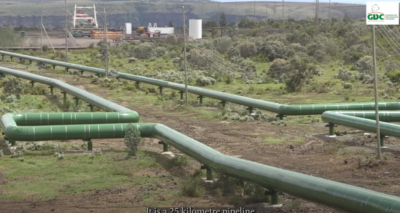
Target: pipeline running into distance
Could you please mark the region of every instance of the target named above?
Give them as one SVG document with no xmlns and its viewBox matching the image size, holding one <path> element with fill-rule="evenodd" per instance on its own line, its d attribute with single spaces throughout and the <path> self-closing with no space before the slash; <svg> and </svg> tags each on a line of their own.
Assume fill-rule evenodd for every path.
<svg viewBox="0 0 400 213">
<path fill-rule="evenodd" d="M 357 213 L 400 213 L 400 198 L 398 197 L 350 185 L 273 167 L 223 154 L 193 139 L 162 124 L 140 123 L 133 124 L 139 129 L 142 137 L 148 137 L 157 138 L 181 151 L 189 156 L 206 165 L 223 173 L 248 181 L 259 184 L 269 189 L 283 192 L 308 200 L 330 206 L 334 208 Z M 120 128 L 112 124 L 82 124 L 95 121 L 87 118 L 88 115 L 82 114 L 82 118 L 74 119 L 62 120 L 62 112 L 60 119 L 60 114 L 40 113 L 42 114 L 23 114 L 4 114 L 1 120 L 5 132 L 5 136 L 11 140 L 18 140 L 32 137 L 32 133 L 36 134 L 36 128 L 41 128 L 40 132 L 46 133 L 52 135 L 52 138 L 47 140 L 65 139 L 65 135 L 69 138 L 74 138 L 75 133 L 81 137 L 91 133 L 87 132 L 88 127 L 98 131 L 92 134 L 111 137 L 109 134 L 114 134 L 114 137 L 122 137 L 127 124 L 119 124 Z M 88 100 L 99 106 L 119 112 L 133 112 L 125 108 L 96 96 L 88 92 L 84 93 L 80 90 L 70 85 L 48 78 L 6 68 L 0 67 L 0 73 L 8 74 L 36 81 L 40 79 L 42 83 L 53 85 L 62 89 L 68 88 L 84 100 Z M 50 125 L 33 127 L 31 126 L 18 126 L 21 122 L 25 125 L 37 125 L 45 123 Z M 67 127 L 65 132 L 61 129 L 57 129 L 56 134 L 51 134 L 58 126 Z M 81 124 L 62 125 L 74 122 Z M 135 114 L 131 114 L 133 120 L 136 120 Z M 67 132 L 71 130 L 71 134 L 63 134 Z M 76 116 L 71 113 L 66 116 Z M 103 135 L 104 130 L 108 135 Z M 89 94 L 89 98 L 84 96 Z M 99 117 L 97 121 L 101 122 Z"/>
<path fill-rule="evenodd" d="M 299 105 L 286 105 L 252 98 L 226 93 L 211 90 L 192 86 L 188 86 L 188 92 L 199 95 L 200 96 L 214 98 L 222 101 L 229 102 L 250 107 L 254 109 L 259 109 L 277 113 L 280 118 L 286 115 L 319 115 L 326 111 L 333 110 L 375 110 L 375 102 L 355 103 L 311 104 Z M 59 66 L 99 74 L 106 74 L 104 69 L 75 64 L 58 61 L 4 51 L 0 51 L 0 55 L 4 56 L 5 55 L 12 57 L 21 58 L 26 60 L 35 61 L 48 64 L 52 64 L 54 66 Z M 135 81 L 157 86 L 164 88 L 168 88 L 183 91 L 185 90 L 185 85 L 136 75 L 118 72 L 117 78 Z M 379 102 L 379 110 L 400 110 L 400 103 L 396 102 Z"/>
</svg>

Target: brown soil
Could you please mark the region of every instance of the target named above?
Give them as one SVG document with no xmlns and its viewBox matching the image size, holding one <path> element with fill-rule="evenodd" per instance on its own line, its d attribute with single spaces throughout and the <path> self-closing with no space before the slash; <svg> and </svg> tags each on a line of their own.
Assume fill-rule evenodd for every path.
<svg viewBox="0 0 400 213">
<path fill-rule="evenodd" d="M 400 176 L 400 170 L 397 162 L 398 154 L 394 151 L 384 153 L 388 160 L 380 161 L 373 160 L 374 154 L 363 151 L 375 145 L 373 139 L 363 139 L 355 140 L 354 136 L 363 134 L 361 132 L 340 136 L 336 139 L 326 138 L 327 128 L 322 124 L 276 126 L 263 122 L 246 123 L 230 121 L 226 122 L 197 119 L 193 119 L 193 115 L 183 114 L 177 112 L 167 113 L 162 109 L 143 107 L 137 104 L 116 100 L 109 96 L 107 90 L 98 88 L 94 89 L 87 87 L 89 80 L 82 78 L 78 81 L 74 81 L 72 77 L 61 77 L 49 72 L 44 71 L 39 74 L 62 80 L 70 84 L 84 87 L 87 91 L 110 100 L 137 111 L 145 122 L 162 123 L 211 147 L 224 153 L 264 164 L 362 187 L 393 195 L 400 196 L 398 177 Z M 134 209 L 140 207 L 140 203 L 126 202 L 122 200 L 141 195 L 142 191 L 136 191 L 111 189 L 79 195 L 65 195 L 50 201 L 41 202 L 6 200 L 0 200 L 0 212 L 111 212 L 145 212 L 144 210 Z M 327 207 L 298 199 L 288 195 L 282 195 L 279 201 L 285 205 L 279 212 L 341 212 Z M 211 206 L 222 205 L 214 202 L 215 198 L 209 197 L 204 199 L 197 199 L 181 198 L 176 202 L 176 206 Z M 94 140 L 94 147 L 122 145 L 121 140 Z M 267 137 L 271 138 L 287 136 L 286 142 L 275 144 L 267 144 L 263 142 Z M 386 141 L 388 147 L 395 148 L 399 140 L 392 138 Z M 161 147 L 154 140 L 150 140 L 149 148 L 161 151 Z M 293 142 L 297 138 L 302 138 L 304 142 Z M 344 141 L 341 147 L 336 141 L 340 139 Z M 341 154 L 344 147 L 350 154 Z M 355 131 L 348 128 L 340 127 L 340 130 Z M 174 153 L 179 152 L 172 149 Z"/>
</svg>

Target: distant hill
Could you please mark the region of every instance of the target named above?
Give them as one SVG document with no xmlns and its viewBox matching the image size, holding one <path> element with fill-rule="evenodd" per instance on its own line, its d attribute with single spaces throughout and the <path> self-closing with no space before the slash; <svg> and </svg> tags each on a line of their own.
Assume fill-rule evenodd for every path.
<svg viewBox="0 0 400 213">
<path fill-rule="evenodd" d="M 226 14 L 228 23 L 239 21 L 243 18 L 272 19 L 277 19 L 282 18 L 282 6 L 281 2 L 245 2 L 223 3 L 207 1 L 203 1 L 187 2 L 166 0 L 150 1 L 145 0 L 141 1 L 90 1 L 68 0 L 66 5 L 70 21 L 72 17 L 74 4 L 85 5 L 96 4 L 97 12 L 102 12 L 104 7 L 107 10 L 109 27 L 118 28 L 128 22 L 135 26 L 146 26 L 150 23 L 155 23 L 159 26 L 168 25 L 169 21 L 175 26 L 182 26 L 182 6 L 186 7 L 186 16 L 188 19 L 219 20 L 219 17 L 222 12 Z M 47 28 L 63 28 L 65 20 L 64 0 L 0 0 L 0 24 L 6 24 L 16 26 L 35 27 L 39 26 L 41 9 L 40 2 L 43 2 L 44 11 L 44 23 Z M 343 4 L 338 4 L 332 3 L 329 9 L 328 3 L 320 3 L 320 18 L 332 17 L 343 18 L 346 16 L 353 18 L 360 18 L 365 17 L 365 5 Z M 315 3 L 285 2 L 284 9 L 285 19 L 292 18 L 297 19 L 314 18 L 315 14 Z M 99 24 L 103 25 L 102 15 L 98 13 Z"/>
</svg>

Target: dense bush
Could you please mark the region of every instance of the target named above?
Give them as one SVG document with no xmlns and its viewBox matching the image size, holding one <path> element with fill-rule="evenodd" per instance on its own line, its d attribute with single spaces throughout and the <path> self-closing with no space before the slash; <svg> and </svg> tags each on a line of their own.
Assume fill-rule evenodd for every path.
<svg viewBox="0 0 400 213">
<path fill-rule="evenodd" d="M 399 83 L 400 81 L 400 71 L 398 70 L 391 70 L 393 71 L 389 71 L 387 74 L 387 75 L 391 82 L 395 83 Z"/>
<path fill-rule="evenodd" d="M 214 40 L 214 45 L 217 51 L 222 54 L 227 52 L 230 47 L 231 47 L 232 43 L 232 39 L 230 37 L 224 36 L 225 37 L 220 37 Z"/>
<path fill-rule="evenodd" d="M 373 60 L 372 56 L 365 56 L 363 57 L 357 61 L 356 65 L 356 69 L 361 73 L 368 74 L 370 75 L 373 74 Z"/>
<path fill-rule="evenodd" d="M 304 46 L 304 45 L 308 44 L 311 40 L 311 36 L 304 32 L 294 31 L 294 32 L 290 34 L 287 36 L 287 40 L 291 43 L 298 43 Z"/>
<path fill-rule="evenodd" d="M 187 62 L 191 64 L 196 69 L 206 68 L 211 62 L 210 60 L 205 53 L 198 49 L 196 49 L 194 48 L 190 50 L 189 54 L 187 54 Z M 181 61 L 183 61 L 182 59 Z M 182 57 L 183 59 L 183 56 Z"/>
<path fill-rule="evenodd" d="M 288 72 L 290 72 L 291 66 L 290 68 L 290 64 L 287 60 L 281 59 L 280 60 L 279 58 L 274 60 L 269 68 L 268 73 L 268 74 L 271 78 L 279 80 L 280 82 L 284 82 Z"/>
<path fill-rule="evenodd" d="M 385 62 L 385 67 L 386 73 L 387 73 L 393 70 L 399 70 L 399 66 L 392 60 L 389 60 Z"/>
<path fill-rule="evenodd" d="M 257 48 L 255 43 L 253 42 L 248 41 L 244 41 L 238 45 L 238 47 L 240 54 L 243 58 L 251 57 L 257 54 Z"/>
<path fill-rule="evenodd" d="M 8 76 L 3 80 L 2 84 L 3 90 L 3 95 L 6 97 L 11 95 L 15 95 L 18 100 L 24 89 L 24 85 L 21 79 L 13 76 Z"/>
<path fill-rule="evenodd" d="M 136 46 L 131 53 L 131 55 L 137 58 L 142 59 L 151 59 L 154 55 L 154 49 L 156 48 L 154 44 L 153 43 L 145 42 Z"/>
<path fill-rule="evenodd" d="M 290 46 L 285 45 L 283 42 L 279 41 L 277 41 L 267 40 L 267 41 L 263 43 L 259 48 L 258 46 L 258 53 L 263 55 L 267 57 L 270 61 L 272 61 L 277 58 L 286 59 L 294 55 L 294 51 L 292 50 Z"/>
</svg>

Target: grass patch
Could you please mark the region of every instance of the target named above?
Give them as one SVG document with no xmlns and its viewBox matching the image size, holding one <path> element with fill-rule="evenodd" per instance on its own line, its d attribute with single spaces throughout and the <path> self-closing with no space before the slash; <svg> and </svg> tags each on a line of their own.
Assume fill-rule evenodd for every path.
<svg viewBox="0 0 400 213">
<path fill-rule="evenodd" d="M 0 198 L 11 198 L 20 199 L 29 197 L 38 200 L 44 200 L 51 199 L 63 193 L 80 193 L 91 190 L 108 188 L 130 184 L 140 184 L 151 183 L 155 178 L 137 175 L 144 168 L 157 166 L 155 160 L 144 153 L 146 152 L 138 151 L 138 157 L 125 160 L 123 154 L 119 153 L 109 153 L 91 158 L 86 155 L 66 155 L 62 161 L 52 156 L 32 156 L 28 155 L 24 156 L 25 161 L 21 163 L 18 159 L 12 158 L 2 158 L 0 162 L 0 169 L 6 177 L 6 181 Z"/>
</svg>

